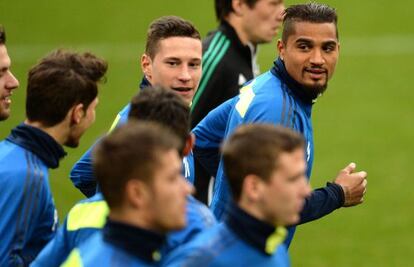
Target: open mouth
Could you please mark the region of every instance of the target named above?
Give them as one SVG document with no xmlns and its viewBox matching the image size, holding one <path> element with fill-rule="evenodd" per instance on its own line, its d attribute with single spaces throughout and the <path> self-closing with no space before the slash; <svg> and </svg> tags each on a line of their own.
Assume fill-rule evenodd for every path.
<svg viewBox="0 0 414 267">
<path fill-rule="evenodd" d="M 10 104 L 11 102 L 11 94 L 9 95 L 7 95 L 0 98 L 0 100 L 5 102 L 6 104 Z"/>
<path fill-rule="evenodd" d="M 178 92 L 188 92 L 192 90 L 192 88 L 184 87 L 174 87 L 176 88 L 171 88 L 174 90 Z"/>
<path fill-rule="evenodd" d="M 313 79 L 320 79 L 327 74 L 327 71 L 325 69 L 319 68 L 305 68 L 305 72 L 306 72 L 311 75 L 309 76 Z"/>
</svg>

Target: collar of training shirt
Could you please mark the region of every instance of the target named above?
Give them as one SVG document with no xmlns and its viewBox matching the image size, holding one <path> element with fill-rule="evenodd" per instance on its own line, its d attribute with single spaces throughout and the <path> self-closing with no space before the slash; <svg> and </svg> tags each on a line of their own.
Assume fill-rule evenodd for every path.
<svg viewBox="0 0 414 267">
<path fill-rule="evenodd" d="M 60 159 L 64 157 L 66 153 L 61 145 L 57 143 L 55 139 L 45 132 L 38 128 L 34 127 L 22 123 L 12 130 L 10 135 L 5 139 L 25 149 L 30 151 L 36 155 L 46 164 L 48 168 L 54 169 L 58 167 Z"/>
<path fill-rule="evenodd" d="M 222 21 L 218 29 L 221 32 L 228 38 L 229 38 L 232 44 L 232 47 L 238 50 L 245 59 L 247 63 L 248 61 L 251 65 L 251 61 L 255 54 L 257 50 L 255 46 L 255 49 L 251 49 L 248 45 L 243 45 L 238 36 L 235 30 L 230 24 L 225 21 Z"/>
<path fill-rule="evenodd" d="M 289 75 L 282 60 L 281 60 L 279 56 L 275 61 L 273 66 L 271 70 L 271 73 L 280 79 L 300 100 L 306 104 L 310 104 L 311 105 L 316 102 L 316 100 L 319 95 L 310 93 L 310 91 L 306 89 Z"/>
<path fill-rule="evenodd" d="M 139 89 L 141 90 L 148 87 L 152 86 L 151 84 L 145 76 L 144 75 L 139 85 Z"/>
<path fill-rule="evenodd" d="M 235 203 L 231 203 L 228 207 L 227 211 L 227 215 L 225 219 L 225 224 L 238 236 L 243 240 L 252 246 L 265 254 L 269 256 L 273 254 L 276 250 L 279 245 L 282 244 L 286 236 L 286 229 L 282 227 L 276 227 L 265 222 L 261 221 L 254 217 L 249 214 L 235 204 Z M 275 238 L 276 234 L 279 237 Z"/>
<path fill-rule="evenodd" d="M 160 234 L 147 230 L 120 222 L 116 222 L 108 218 L 107 222 L 103 229 L 103 235 L 104 241 L 109 243 L 125 251 L 130 254 L 135 256 L 147 262 L 155 262 L 160 260 L 160 255 L 159 251 L 161 247 L 165 240 L 165 235 Z"/>
</svg>

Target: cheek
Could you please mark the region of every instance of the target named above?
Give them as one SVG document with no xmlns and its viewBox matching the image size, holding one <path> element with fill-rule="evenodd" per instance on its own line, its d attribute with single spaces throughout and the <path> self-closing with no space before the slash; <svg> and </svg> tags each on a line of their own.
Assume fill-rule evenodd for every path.
<svg viewBox="0 0 414 267">
<path fill-rule="evenodd" d="M 194 70 L 194 71 L 191 76 L 192 76 L 193 81 L 198 83 L 200 80 L 202 74 L 202 70 L 200 69 L 198 70 Z"/>
</svg>

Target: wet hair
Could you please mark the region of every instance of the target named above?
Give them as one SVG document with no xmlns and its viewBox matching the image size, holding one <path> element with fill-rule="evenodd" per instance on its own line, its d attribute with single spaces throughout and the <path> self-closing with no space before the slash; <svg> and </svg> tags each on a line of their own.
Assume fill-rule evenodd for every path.
<svg viewBox="0 0 414 267">
<path fill-rule="evenodd" d="M 85 53 L 81 54 L 62 50 L 56 50 L 40 60 L 40 62 L 30 69 L 28 76 L 26 103 L 26 115 L 29 120 L 39 122 L 48 127 L 53 126 L 64 120 L 68 112 L 73 106 L 82 103 L 85 111 L 92 101 L 97 97 L 98 91 L 98 87 L 97 83 L 101 81 L 107 70 L 107 62 L 90 53 Z"/>
<path fill-rule="evenodd" d="M 201 40 L 200 34 L 192 23 L 179 17 L 175 16 L 164 16 L 153 21 L 150 25 L 147 33 L 147 37 L 145 53 L 153 59 L 157 52 L 160 41 L 171 37 L 187 37 L 196 39 Z"/>
<path fill-rule="evenodd" d="M 286 43 L 290 35 L 294 34 L 295 30 L 295 23 L 300 22 L 323 23 L 334 23 L 336 30 L 336 35 L 339 39 L 338 32 L 337 23 L 338 19 L 337 14 L 335 9 L 328 6 L 329 5 L 310 2 L 312 3 L 301 4 L 289 6 L 284 12 L 283 26 L 282 37 L 282 42 Z"/>
</svg>

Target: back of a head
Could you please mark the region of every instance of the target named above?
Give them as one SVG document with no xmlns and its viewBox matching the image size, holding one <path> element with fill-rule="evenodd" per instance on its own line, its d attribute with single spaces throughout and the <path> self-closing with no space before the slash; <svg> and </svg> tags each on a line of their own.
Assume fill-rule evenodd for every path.
<svg viewBox="0 0 414 267">
<path fill-rule="evenodd" d="M 337 23 L 338 19 L 337 14 L 335 9 L 325 4 L 321 4 L 313 2 L 309 2 L 311 3 L 293 5 L 286 8 L 284 13 L 283 26 L 282 39 L 285 44 L 289 36 L 294 33 L 294 23 L 299 22 L 322 23 L 334 23 L 337 30 Z M 338 30 L 336 33 L 338 39 Z"/>
<path fill-rule="evenodd" d="M 171 129 L 180 139 L 181 143 L 180 150 L 180 155 L 183 150 L 186 141 L 189 135 L 190 129 L 190 109 L 187 103 L 184 102 L 182 98 L 173 91 L 157 87 L 153 88 L 149 87 L 142 90 L 135 96 L 131 99 L 131 107 L 129 115 L 129 119 L 136 119 L 146 121 L 153 121 L 161 124 Z"/>
<path fill-rule="evenodd" d="M 234 12 L 234 10 L 232 6 L 232 0 L 215 0 L 215 9 L 216 17 L 220 22 L 225 21 L 226 17 L 232 12 Z M 251 8 L 253 8 L 256 3 L 257 2 L 261 0 L 244 0 L 245 3 Z"/>
<path fill-rule="evenodd" d="M 127 124 L 117 128 L 99 142 L 96 146 L 93 153 L 93 165 L 95 174 L 103 194 L 110 207 L 120 207 L 123 201 L 125 186 L 130 179 L 139 179 L 146 182 L 151 180 L 159 163 L 159 155 L 169 151 L 178 149 L 179 142 L 176 136 L 167 129 L 161 125 L 153 122 L 135 121 L 130 121 Z"/>
<path fill-rule="evenodd" d="M 192 23 L 179 17 L 175 16 L 164 16 L 153 21 L 150 25 L 147 33 L 147 37 L 145 53 L 153 59 L 157 52 L 158 46 L 159 41 L 172 37 L 187 37 L 201 40 L 200 34 Z"/>
<path fill-rule="evenodd" d="M 93 100 L 97 97 L 98 89 L 97 83 L 101 81 L 107 70 L 107 63 L 103 60 L 90 53 L 83 53 L 83 54 L 61 50 L 56 50 L 45 57 L 36 65 L 30 69 L 28 77 L 26 104 L 26 115 L 29 120 L 40 122 L 45 126 L 53 126 L 59 123 L 64 119 L 68 112 L 74 105 L 83 104 L 85 111 Z"/>
<path fill-rule="evenodd" d="M 0 27 L 0 45 L 5 45 L 6 43 L 6 35 L 4 27 L 1 24 Z"/>
<path fill-rule="evenodd" d="M 289 153 L 304 147 L 304 141 L 301 135 L 281 126 L 276 126 L 268 124 L 250 124 L 239 127 L 224 144 L 222 148 L 224 167 L 234 199 L 237 201 L 241 194 L 241 190 L 244 179 L 247 175 L 256 175 L 267 181 L 270 177 L 273 171 L 277 170 L 279 155 L 282 153 Z"/>
</svg>

